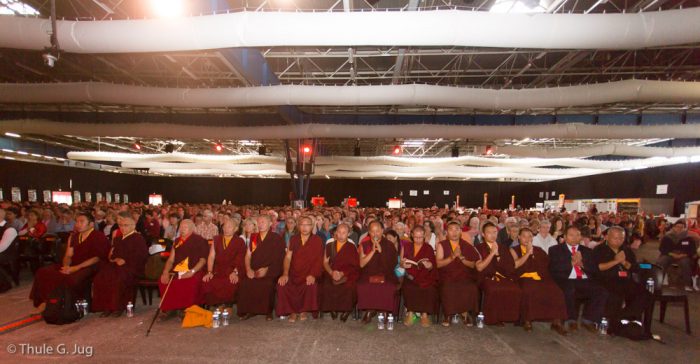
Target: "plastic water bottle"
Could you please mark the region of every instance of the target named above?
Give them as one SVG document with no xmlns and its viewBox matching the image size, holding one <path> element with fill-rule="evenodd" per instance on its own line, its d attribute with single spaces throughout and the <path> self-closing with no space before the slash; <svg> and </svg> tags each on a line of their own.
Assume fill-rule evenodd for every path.
<svg viewBox="0 0 700 364">
<path fill-rule="evenodd" d="M 221 313 L 219 309 L 216 309 L 213 314 L 212 319 L 212 327 L 215 328 L 215 329 L 220 327 L 220 317 Z"/>
<path fill-rule="evenodd" d="M 387 330 L 392 331 L 394 328 L 394 317 L 392 313 L 389 313 L 388 315 L 387 326 Z"/>
<path fill-rule="evenodd" d="M 452 321 L 451 319 L 452 324 L 458 324 L 459 322 L 459 316 L 460 315 L 456 314 L 454 316 L 453 314 Z"/>
<path fill-rule="evenodd" d="M 83 317 L 82 302 L 83 301 L 79 300 L 74 303 L 75 308 L 79 315 L 79 316 Z"/>
<path fill-rule="evenodd" d="M 476 320 L 476 324 L 477 328 L 484 328 L 484 316 L 483 312 L 480 312 L 477 316 Z"/>
<path fill-rule="evenodd" d="M 655 286 L 655 282 L 653 278 L 648 278 L 646 282 L 646 287 L 648 291 L 652 294 L 654 294 Z"/>
<path fill-rule="evenodd" d="M 223 326 L 228 326 L 229 324 L 229 312 L 228 310 L 224 310 L 222 314 L 223 322 Z"/>
<path fill-rule="evenodd" d="M 383 330 L 385 327 L 385 321 L 384 323 L 385 316 L 383 312 L 378 314 L 378 328 L 379 330 Z"/>
<path fill-rule="evenodd" d="M 88 304 L 87 300 L 82 300 L 82 314 L 83 316 L 87 316 L 89 311 L 88 308 Z"/>
<path fill-rule="evenodd" d="M 600 325 L 599 330 L 601 335 L 607 335 L 608 327 L 608 322 L 606 318 L 604 317 L 603 317 L 600 323 Z"/>
<path fill-rule="evenodd" d="M 131 318 L 132 317 L 134 316 L 134 310 L 133 312 L 134 307 L 133 303 L 130 301 L 129 301 L 126 307 L 126 311 L 127 317 Z"/>
</svg>

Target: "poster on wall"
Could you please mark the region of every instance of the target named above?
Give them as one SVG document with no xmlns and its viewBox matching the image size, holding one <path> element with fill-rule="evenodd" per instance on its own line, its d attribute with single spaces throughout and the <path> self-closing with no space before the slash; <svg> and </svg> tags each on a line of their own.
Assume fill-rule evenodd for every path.
<svg viewBox="0 0 700 364">
<path fill-rule="evenodd" d="M 162 205 L 162 195 L 156 194 L 151 194 L 149 195 L 149 199 L 148 201 L 149 205 Z"/>
<path fill-rule="evenodd" d="M 111 203 L 112 201 L 112 196 L 111 192 L 106 192 L 106 198 L 105 198 L 107 203 Z"/>
<path fill-rule="evenodd" d="M 129 203 L 129 201 L 128 194 L 124 194 L 124 203 Z"/>
<path fill-rule="evenodd" d="M 121 194 L 116 193 L 118 194 L 115 194 L 114 198 L 116 203 L 120 203 L 121 196 L 119 195 Z"/>
<path fill-rule="evenodd" d="M 81 195 L 79 191 L 73 191 L 73 201 L 77 203 L 81 202 Z"/>
<path fill-rule="evenodd" d="M 429 195 L 429 190 L 423 190 L 423 195 Z"/>
<path fill-rule="evenodd" d="M 0 187 L 0 201 L 3 201 L 4 199 L 4 193 L 2 189 Z"/>
<path fill-rule="evenodd" d="M 103 200 L 103 196 L 101 192 L 97 192 L 96 195 L 96 202 L 101 202 Z"/>
<path fill-rule="evenodd" d="M 21 202 L 21 191 L 19 187 L 12 187 L 11 190 L 11 198 L 12 202 Z"/>
<path fill-rule="evenodd" d="M 35 189 L 31 189 L 29 190 L 28 191 L 28 201 L 31 202 L 37 202 L 37 192 Z"/>
<path fill-rule="evenodd" d="M 65 204 L 72 205 L 72 196 L 71 192 L 67 191 L 53 191 L 52 194 L 52 202 L 54 202 L 60 204 Z"/>
<path fill-rule="evenodd" d="M 92 202 L 92 193 L 90 192 L 85 192 L 85 201 L 88 202 Z"/>
<path fill-rule="evenodd" d="M 42 191 L 43 197 L 43 202 L 47 203 L 51 202 L 51 191 L 49 190 L 44 190 Z"/>
<path fill-rule="evenodd" d="M 667 194 L 668 192 L 668 184 L 664 184 L 662 185 L 657 185 L 656 190 L 656 194 Z"/>
<path fill-rule="evenodd" d="M 443 195 L 449 195 L 450 193 L 450 191 L 448 190 L 443 190 Z"/>
<path fill-rule="evenodd" d="M 409 196 L 417 196 L 418 192 L 417 194 L 417 190 L 409 190 Z"/>
</svg>

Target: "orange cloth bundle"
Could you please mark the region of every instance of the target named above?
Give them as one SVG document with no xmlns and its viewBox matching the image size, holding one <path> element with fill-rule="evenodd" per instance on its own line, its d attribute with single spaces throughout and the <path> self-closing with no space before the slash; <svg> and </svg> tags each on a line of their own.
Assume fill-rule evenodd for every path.
<svg viewBox="0 0 700 364">
<path fill-rule="evenodd" d="M 212 326 L 212 320 L 213 314 L 211 311 L 204 309 L 199 306 L 195 305 L 188 307 L 185 311 L 185 316 L 182 322 L 182 328 L 189 328 L 193 327 L 202 326 L 209 328 L 213 327 Z"/>
</svg>

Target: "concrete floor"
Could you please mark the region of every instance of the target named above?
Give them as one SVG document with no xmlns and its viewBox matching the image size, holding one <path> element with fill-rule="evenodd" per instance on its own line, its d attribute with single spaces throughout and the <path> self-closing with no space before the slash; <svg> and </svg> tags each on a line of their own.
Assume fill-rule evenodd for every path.
<svg viewBox="0 0 700 364">
<path fill-rule="evenodd" d="M 67 360 L 71 362 L 86 360 L 111 363 L 121 361 L 157 363 L 227 362 L 298 363 L 438 362 L 451 363 L 486 362 L 490 364 L 505 363 L 613 363 L 626 362 L 649 363 L 700 363 L 700 347 L 697 334 L 685 335 L 681 306 L 669 307 L 664 325 L 654 319 L 653 332 L 661 336 L 665 343 L 651 341 L 637 342 L 580 331 L 567 337 L 556 335 L 545 323 L 537 323 L 531 334 L 509 324 L 505 327 L 469 328 L 462 325 L 447 328 L 435 326 L 425 329 L 418 325 L 408 328 L 398 324 L 394 332 L 376 330 L 376 325 L 363 326 L 357 321 L 348 320 L 345 324 L 331 320 L 327 314 L 324 319 L 293 323 L 277 320 L 267 323 L 262 316 L 241 323 L 235 318 L 230 326 L 218 329 L 181 329 L 177 319 L 156 323 L 149 337 L 144 336 L 155 308 L 138 305 L 134 318 L 100 318 L 93 314 L 73 324 L 61 326 L 47 325 L 42 321 L 0 336 L 0 363 Z M 0 296 L 0 325 L 25 316 L 33 310 L 27 296 L 32 277 L 25 277 L 21 286 Z M 10 344 L 19 349 L 21 344 L 46 345 L 55 348 L 62 344 L 70 352 L 77 344 L 83 351 L 92 349 L 92 357 L 77 355 L 28 355 L 7 353 Z M 691 329 L 700 330 L 700 294 L 692 293 L 690 297 L 691 311 Z M 643 254 L 653 255 L 655 247 L 651 243 Z M 658 304 L 654 315 L 658 319 Z"/>
</svg>

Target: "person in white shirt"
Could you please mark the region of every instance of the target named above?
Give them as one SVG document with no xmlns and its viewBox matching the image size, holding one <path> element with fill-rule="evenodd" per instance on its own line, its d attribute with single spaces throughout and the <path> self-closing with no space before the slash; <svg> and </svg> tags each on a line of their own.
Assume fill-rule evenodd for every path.
<svg viewBox="0 0 700 364">
<path fill-rule="evenodd" d="M 0 262 L 4 262 L 4 259 L 10 258 L 5 256 L 7 254 L 3 254 L 10 246 L 17 236 L 18 234 L 16 229 L 8 224 L 5 220 L 6 211 L 0 207 Z"/>
<path fill-rule="evenodd" d="M 538 234 L 534 237 L 532 242 L 533 246 L 539 247 L 548 253 L 550 247 L 557 245 L 558 243 L 557 241 L 549 232 L 551 224 L 548 220 L 542 220 L 538 229 Z"/>
</svg>

